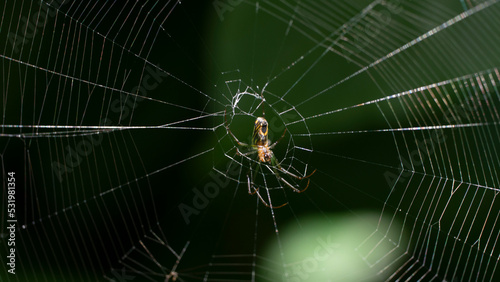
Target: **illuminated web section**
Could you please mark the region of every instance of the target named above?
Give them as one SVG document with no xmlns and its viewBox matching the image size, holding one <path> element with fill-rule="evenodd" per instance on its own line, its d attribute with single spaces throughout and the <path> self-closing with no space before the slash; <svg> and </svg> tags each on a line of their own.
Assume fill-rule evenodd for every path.
<svg viewBox="0 0 500 282">
<path fill-rule="evenodd" d="M 500 96 L 498 88 L 500 81 L 500 38 L 493 27 L 499 26 L 500 1 L 315 1 L 215 1 L 205 4 L 183 1 L 92 1 L 82 2 L 55 0 L 51 1 L 5 1 L 0 22 L 0 58 L 2 62 L 2 115 L 0 145 L 3 178 L 11 171 L 17 171 L 16 277 L 2 272 L 0 280 L 17 281 L 324 281 L 335 276 L 350 280 L 498 280 L 499 209 Z M 272 150 L 281 168 L 260 162 L 254 149 L 245 148 L 237 141 L 250 144 L 256 118 L 266 117 L 270 144 L 279 141 Z M 1 262 L 6 265 L 8 212 L 1 208 Z M 342 262 L 358 266 L 353 271 Z"/>
<path fill-rule="evenodd" d="M 400 130 L 393 133 L 399 147 L 400 167 L 396 170 L 390 170 L 385 173 L 386 180 L 392 184 L 392 189 L 385 203 L 382 215 L 394 218 L 402 216 L 404 220 L 399 238 L 386 238 L 387 234 L 394 226 L 380 226 L 359 248 L 365 260 L 390 279 L 443 279 L 488 280 L 495 272 L 500 254 L 497 244 L 500 229 L 498 219 L 500 206 L 497 196 L 500 191 L 498 173 L 500 165 L 498 157 L 499 121 L 498 108 L 500 100 L 498 85 L 500 78 L 498 68 L 488 71 L 444 82 L 398 95 L 377 104 L 387 119 L 395 122 Z M 388 244 L 392 245 L 391 254 L 375 255 L 376 249 Z M 387 273 L 388 266 L 400 265 L 394 273 Z M 404 113 L 407 119 L 396 119 L 394 113 Z"/>
</svg>

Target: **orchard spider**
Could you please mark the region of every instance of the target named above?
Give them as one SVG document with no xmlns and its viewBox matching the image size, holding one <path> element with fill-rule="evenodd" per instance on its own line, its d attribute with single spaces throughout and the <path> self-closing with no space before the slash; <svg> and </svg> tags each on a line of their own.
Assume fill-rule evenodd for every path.
<svg viewBox="0 0 500 282">
<path fill-rule="evenodd" d="M 242 154 L 237 147 L 237 154 L 244 156 L 248 156 L 257 153 L 258 161 L 256 165 L 256 170 L 251 177 L 251 169 L 247 175 L 248 193 L 251 195 L 257 194 L 262 203 L 267 207 L 274 209 L 275 208 L 280 208 L 288 204 L 287 203 L 274 207 L 266 202 L 262 197 L 258 191 L 258 188 L 255 188 L 253 183 L 262 163 L 271 168 L 276 178 L 283 182 L 295 192 L 300 193 L 304 192 L 308 187 L 310 182 L 309 178 L 305 188 L 301 190 L 295 187 L 283 178 L 281 176 L 279 172 L 281 172 L 299 180 L 307 179 L 315 173 L 316 169 L 313 172 L 306 176 L 298 176 L 282 168 L 279 161 L 276 158 L 272 150 L 285 135 L 286 131 L 286 127 L 281 137 L 275 142 L 271 144 L 271 142 L 268 138 L 268 121 L 263 117 L 258 117 L 255 122 L 252 139 L 252 144 L 247 144 L 239 141 L 229 128 L 227 120 L 226 111 L 224 115 L 225 119 L 225 126 L 228 132 L 240 147 L 243 147 L 250 150 Z M 263 102 L 265 98 L 261 95 Z M 265 116 L 264 109 L 263 111 L 263 116 Z"/>
</svg>

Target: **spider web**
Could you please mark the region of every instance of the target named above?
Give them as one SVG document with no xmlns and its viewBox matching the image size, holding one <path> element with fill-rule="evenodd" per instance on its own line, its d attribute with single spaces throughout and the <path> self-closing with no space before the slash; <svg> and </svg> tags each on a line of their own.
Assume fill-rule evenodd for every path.
<svg viewBox="0 0 500 282">
<path fill-rule="evenodd" d="M 202 281 L 458 280 L 497 280 L 499 224 L 499 148 L 500 64 L 498 26 L 499 1 L 318 1 L 215 1 L 205 4 L 175 1 L 79 2 L 58 0 L 50 1 L 4 1 L 0 23 L 3 104 L 0 143 L 4 191 L 2 203 L 8 203 L 8 172 L 16 172 L 15 216 L 2 204 L 1 263 L 9 264 L 11 219 L 15 218 L 15 275 L 2 270 L 1 281 Z M 317 170 L 307 181 L 280 172 L 281 180 L 270 165 L 260 164 L 255 154 L 246 156 L 225 126 L 242 142 L 250 143 L 254 120 L 263 114 L 269 123 L 269 139 L 273 142 L 284 136 L 272 150 L 283 169 L 300 177 Z M 265 206 L 259 198 L 274 206 L 287 205 L 274 210 Z M 290 186 L 303 189 L 310 183 L 306 191 L 297 194 Z"/>
</svg>

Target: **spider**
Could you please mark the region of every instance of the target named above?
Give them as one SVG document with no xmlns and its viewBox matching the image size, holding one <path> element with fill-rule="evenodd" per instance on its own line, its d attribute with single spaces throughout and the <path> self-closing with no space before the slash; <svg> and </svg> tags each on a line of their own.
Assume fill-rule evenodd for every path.
<svg viewBox="0 0 500 282">
<path fill-rule="evenodd" d="M 238 147 L 237 149 L 237 154 L 244 156 L 248 156 L 257 153 L 257 157 L 258 161 L 255 173 L 252 178 L 251 173 L 251 169 L 247 175 L 248 193 L 251 195 L 257 194 L 261 202 L 267 207 L 272 209 L 277 208 L 281 208 L 289 203 L 285 203 L 275 207 L 271 205 L 267 204 L 253 184 L 255 178 L 262 163 L 271 168 L 275 176 L 289 187 L 295 192 L 300 193 L 304 192 L 308 188 L 310 180 L 309 178 L 305 188 L 301 190 L 295 187 L 283 178 L 281 176 L 279 172 L 281 172 L 299 180 L 307 179 L 315 173 L 316 169 L 313 172 L 306 176 L 298 176 L 282 168 L 279 162 L 275 156 L 272 150 L 286 134 L 286 127 L 281 137 L 275 142 L 271 144 L 271 142 L 268 137 L 268 123 L 264 116 L 266 115 L 263 109 L 263 117 L 258 117 L 255 122 L 252 139 L 252 144 L 247 144 L 239 141 L 235 135 L 231 131 L 228 125 L 226 111 L 224 112 L 225 122 L 225 126 L 228 132 L 239 146 L 249 149 L 249 151 L 243 154 Z M 264 100 L 263 96 L 261 94 L 262 100 Z"/>
</svg>

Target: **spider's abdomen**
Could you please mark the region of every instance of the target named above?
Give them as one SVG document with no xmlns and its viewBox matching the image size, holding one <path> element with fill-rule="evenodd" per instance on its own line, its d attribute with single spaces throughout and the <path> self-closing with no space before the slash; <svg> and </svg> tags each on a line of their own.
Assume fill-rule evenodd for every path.
<svg viewBox="0 0 500 282">
<path fill-rule="evenodd" d="M 273 154 L 272 152 L 267 145 L 262 145 L 264 146 L 258 146 L 258 156 L 260 161 L 266 163 L 271 163 L 272 155 Z"/>
<path fill-rule="evenodd" d="M 268 144 L 268 124 L 266 119 L 262 117 L 258 117 L 255 122 L 252 141 L 254 145 L 263 146 Z"/>
</svg>

